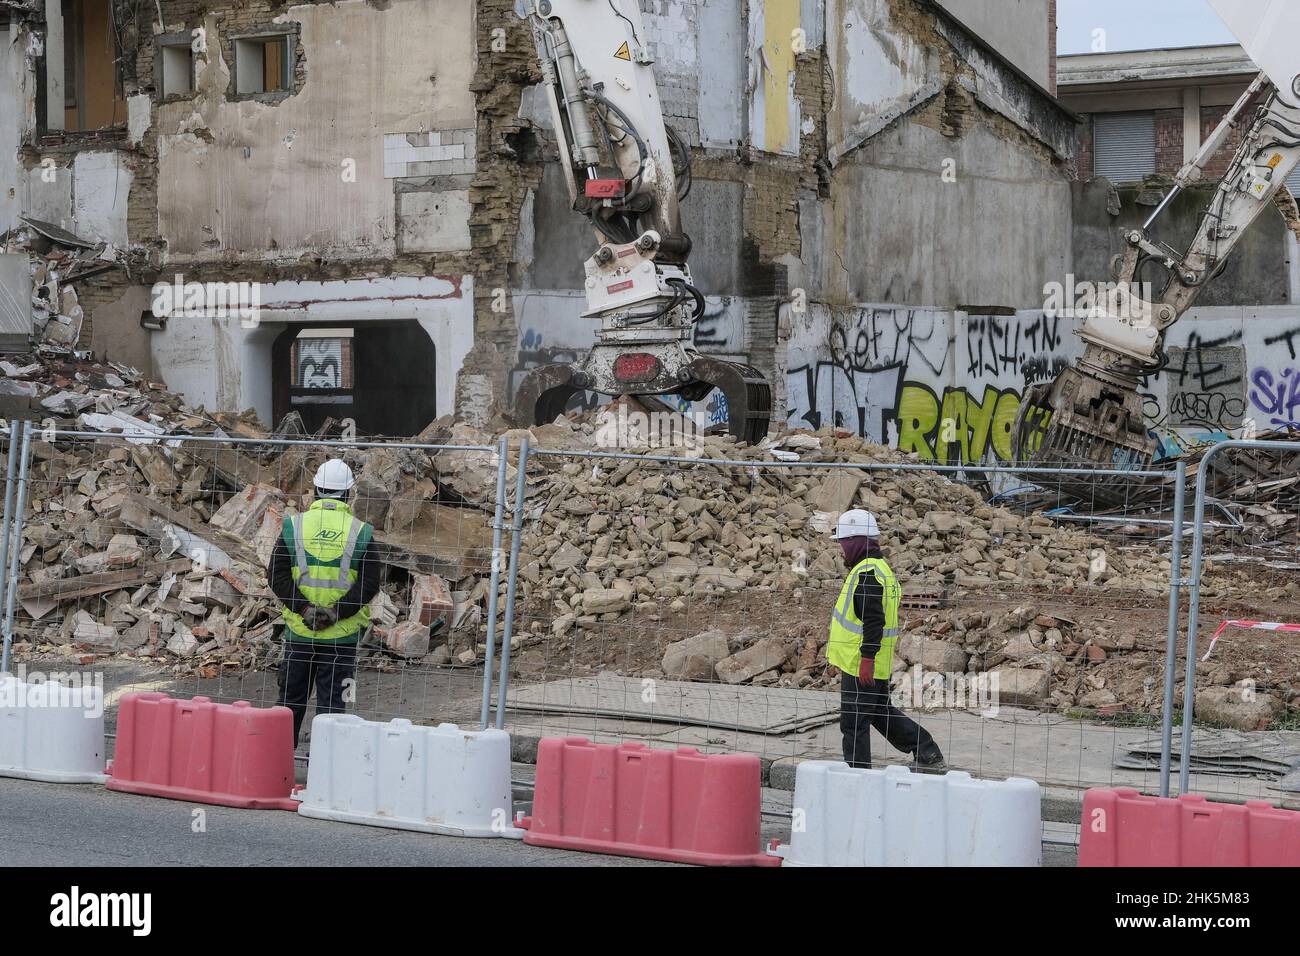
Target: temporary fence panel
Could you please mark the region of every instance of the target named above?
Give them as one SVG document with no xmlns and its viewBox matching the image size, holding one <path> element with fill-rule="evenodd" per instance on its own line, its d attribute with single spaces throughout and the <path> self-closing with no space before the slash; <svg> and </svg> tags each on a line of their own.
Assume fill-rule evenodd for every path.
<svg viewBox="0 0 1300 956">
<path fill-rule="evenodd" d="M 1080 792 L 1088 786 L 1122 783 L 1156 788 L 1160 779 L 1163 715 L 1172 719 L 1173 693 L 1166 698 L 1167 650 L 1178 617 L 1171 596 L 1171 548 L 1182 539 L 1176 465 L 1158 473 L 1045 468 L 1029 476 L 1006 465 L 933 465 L 829 431 L 793 435 L 756 450 L 708 435 L 695 453 L 601 450 L 605 438 L 559 422 L 533 430 L 540 443 L 560 435 L 576 449 L 530 448 L 523 462 L 517 547 L 503 590 L 514 589 L 505 620 L 512 652 L 508 675 L 498 682 L 497 723 L 521 738 L 578 735 L 609 743 L 631 741 L 758 754 L 778 769 L 799 758 L 841 759 L 841 676 L 826 660 L 828 625 L 848 569 L 831 535 L 838 514 L 858 506 L 878 514 L 883 552 L 903 588 L 891 684 L 893 701 L 930 732 L 952 766 L 986 778 L 1022 777 Z M 1081 503 L 1065 492 L 1093 475 L 1106 489 L 1106 501 Z M 871 758 L 877 763 L 912 759 L 876 735 Z"/>
<path fill-rule="evenodd" d="M 349 510 L 372 527 L 371 545 L 362 560 L 377 565 L 380 588 L 368 609 L 369 621 L 358 642 L 355 669 L 341 685 L 344 708 L 369 720 L 453 721 L 464 727 L 485 724 L 499 644 L 498 581 L 504 588 L 507 481 L 516 479 L 504 440 L 495 446 L 280 436 L 240 436 L 167 434 L 147 421 L 81 416 L 110 431 L 58 429 L 46 422 L 30 433 L 26 452 L 8 456 L 13 534 L 6 585 L 6 658 L 55 651 L 73 672 L 103 680 L 111 751 L 122 694 L 154 691 L 269 707 L 285 700 L 281 606 L 268 581 L 268 563 L 286 520 L 310 507 L 315 470 L 329 457 L 343 458 L 355 475 Z M 300 745 L 305 756 L 313 705 L 309 700 Z"/>
<path fill-rule="evenodd" d="M 1261 738 L 1225 752 L 1221 737 L 1283 726 L 1294 720 L 1293 677 L 1300 672 L 1300 641 L 1285 639 L 1284 628 L 1256 627 L 1261 622 L 1300 621 L 1300 484 L 1300 449 L 1294 441 L 1262 439 L 1223 441 L 1205 450 L 1197 463 L 1181 734 L 1179 742 L 1179 792 L 1210 794 L 1228 799 L 1259 797 L 1277 799 L 1278 792 L 1233 786 L 1247 773 L 1257 783 L 1281 778 L 1283 793 L 1300 790 L 1300 781 L 1286 771 L 1300 756 L 1300 747 L 1287 749 L 1281 740 L 1269 748 Z M 1235 619 L 1253 626 L 1222 645 L 1212 659 L 1199 655 L 1202 591 L 1231 602 Z M 1208 642 L 1212 648 L 1222 628 Z M 1193 727 L 1198 716 L 1203 726 Z"/>
</svg>

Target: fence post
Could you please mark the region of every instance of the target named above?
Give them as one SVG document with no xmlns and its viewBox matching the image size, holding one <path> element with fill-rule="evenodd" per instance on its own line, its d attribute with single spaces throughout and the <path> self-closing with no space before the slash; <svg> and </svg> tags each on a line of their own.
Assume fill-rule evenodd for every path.
<svg viewBox="0 0 1300 956">
<path fill-rule="evenodd" d="M 7 467 L 2 525 L 0 525 L 0 608 L 4 607 L 4 596 L 7 592 L 8 579 L 7 574 L 10 533 L 14 492 L 14 480 L 17 463 L 16 455 L 17 445 L 14 441 L 14 421 L 7 424 L 3 439 L 7 445 L 6 453 Z"/>
<path fill-rule="evenodd" d="M 480 724 L 480 729 L 487 729 L 489 718 L 496 629 L 499 584 L 502 554 L 501 554 L 504 513 L 506 495 L 505 490 L 508 459 L 508 439 L 503 436 L 498 445 L 498 466 L 490 579 L 490 585 L 487 614 L 487 628 Z"/>
<path fill-rule="evenodd" d="M 1168 629 L 1167 635 L 1164 698 L 1162 712 L 1162 736 L 1160 774 L 1160 797 L 1169 797 L 1171 766 L 1173 718 L 1176 674 L 1176 649 L 1178 633 L 1180 593 L 1182 583 L 1182 541 L 1184 530 L 1184 518 L 1187 465 L 1185 459 L 1179 459 L 1176 466 L 1174 502 Z"/>
<path fill-rule="evenodd" d="M 1182 735 L 1182 746 L 1179 793 L 1187 793 L 1189 789 L 1190 763 L 1194 708 L 1194 679 L 1204 543 L 1204 522 L 1208 479 L 1211 460 L 1224 450 L 1239 448 L 1282 451 L 1294 453 L 1298 450 L 1295 442 L 1230 440 L 1222 442 L 1210 448 L 1201 458 L 1197 475 L 1189 607 Z"/>
<path fill-rule="evenodd" d="M 496 729 L 503 729 L 508 683 L 508 673 L 517 587 L 518 563 L 524 517 L 524 507 L 526 503 L 526 470 L 529 447 L 528 439 L 526 435 L 521 439 L 517 474 L 516 492 L 512 521 L 512 536 L 508 572 L 507 595 L 503 631 L 500 673 L 497 692 L 498 696 L 495 724 Z"/>
<path fill-rule="evenodd" d="M 9 548 L 4 611 L 3 640 L 3 651 L 0 655 L 0 673 L 8 673 L 10 669 L 19 558 L 22 548 L 22 537 L 26 499 L 26 489 L 30 459 L 32 422 L 26 419 L 23 423 L 19 470 L 15 504 L 11 523 L 14 540 Z"/>
</svg>

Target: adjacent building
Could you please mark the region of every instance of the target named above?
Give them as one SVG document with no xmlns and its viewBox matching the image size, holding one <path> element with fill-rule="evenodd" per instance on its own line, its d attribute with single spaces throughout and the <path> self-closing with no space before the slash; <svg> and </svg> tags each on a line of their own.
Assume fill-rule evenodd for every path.
<svg viewBox="0 0 1300 956">
<path fill-rule="evenodd" d="M 1059 59 L 1058 79 L 1061 101 L 1081 116 L 1074 208 L 1074 260 L 1079 279 L 1106 281 L 1112 257 L 1122 251 L 1124 230 L 1143 224 L 1167 193 L 1178 170 L 1198 153 L 1202 144 L 1259 73 L 1240 45 L 1064 56 Z M 1300 427 L 1300 244 L 1281 212 L 1269 209 L 1256 221 L 1218 277 L 1166 337 L 1167 368 L 1146 382 L 1147 414 L 1162 451 L 1170 456 L 1244 430 Z M 1177 197 L 1154 227 L 1154 236 L 1180 251 L 1187 248 L 1251 117 L 1247 116 L 1207 165 L 1202 183 Z M 1288 180 L 1292 193 L 1300 193 L 1300 171 Z"/>
</svg>

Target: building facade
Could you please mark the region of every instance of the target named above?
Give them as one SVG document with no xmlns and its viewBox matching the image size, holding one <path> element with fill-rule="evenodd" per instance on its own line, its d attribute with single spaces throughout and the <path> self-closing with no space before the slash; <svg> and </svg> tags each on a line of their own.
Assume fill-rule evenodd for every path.
<svg viewBox="0 0 1300 956">
<path fill-rule="evenodd" d="M 216 0 L 30 0 L 0 12 L 0 72 L 11 79 L 0 98 L 0 232 L 9 231 L 9 256 L 26 256 L 32 294 L 53 284 L 37 323 L 76 308 L 80 347 L 141 368 L 209 408 L 255 408 L 268 423 L 295 409 L 309 421 L 352 416 L 363 433 L 411 434 L 445 413 L 485 425 L 510 408 L 519 379 L 531 366 L 576 356 L 593 341 L 594 326 L 581 318 L 582 263 L 595 244 L 584 219 L 568 209 L 530 30 L 511 0 L 408 0 L 278 4 Z M 682 215 L 695 244 L 691 267 L 709 305 L 696 337 L 702 350 L 751 362 L 773 380 L 778 415 L 795 425 L 837 424 L 929 457 L 981 461 L 1008 457 L 1009 415 L 1023 390 L 1071 357 L 1066 323 L 1043 316 L 1044 288 L 1071 273 L 1076 117 L 1054 98 L 1054 2 L 1018 0 L 1018 18 L 997 17 L 990 3 L 947 0 L 642 0 L 642 12 L 668 122 L 692 145 L 695 183 Z M 259 319 L 153 317 L 156 283 L 256 283 Z M 51 231 L 83 243 L 74 274 L 50 266 Z M 716 395 L 702 404 L 715 420 L 726 416 Z"/>
</svg>

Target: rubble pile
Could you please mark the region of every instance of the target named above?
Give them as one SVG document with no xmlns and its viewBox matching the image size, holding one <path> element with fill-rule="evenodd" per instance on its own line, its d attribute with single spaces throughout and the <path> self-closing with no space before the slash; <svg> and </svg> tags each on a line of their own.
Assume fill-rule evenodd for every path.
<svg viewBox="0 0 1300 956">
<path fill-rule="evenodd" d="M 949 675 L 997 672 L 1002 703 L 1106 713 L 1159 710 L 1161 692 L 1150 661 L 1164 650 L 1163 610 L 1170 572 L 1166 543 L 1101 537 L 1036 513 L 1023 515 L 987 503 L 978 491 L 933 472 L 761 467 L 709 463 L 718 460 L 914 464 L 909 457 L 832 429 L 775 436 L 752 449 L 712 436 L 690 449 L 700 456 L 692 464 L 656 466 L 613 459 L 538 457 L 530 484 L 530 518 L 521 561 L 521 587 L 536 604 L 526 643 L 544 641 L 559 652 L 621 625 L 633 642 L 661 633 L 671 640 L 643 674 L 677 679 L 813 688 L 837 686 L 838 673 L 825 663 L 825 615 L 844 578 L 842 558 L 829 533 L 838 514 L 851 507 L 869 508 L 881 518 L 884 549 L 914 607 L 941 604 L 958 589 L 965 605 L 976 593 L 995 607 L 1020 595 L 1056 595 L 1056 609 L 957 610 L 924 616 L 907 612 L 894 667 Z M 783 594 L 809 590 L 816 596 L 808 622 L 792 607 L 787 624 L 707 629 L 680 641 L 682 623 L 735 595 L 754 617 L 782 618 Z M 549 449 L 602 450 L 599 418 L 592 422 L 561 420 L 531 431 L 533 441 Z M 1080 623 L 1060 616 L 1062 603 L 1155 607 L 1158 626 L 1142 629 L 1092 613 Z M 1277 692 L 1247 715 L 1231 714 L 1233 726 L 1258 722 L 1260 712 L 1296 698 L 1300 672 L 1282 678 Z M 1206 565 L 1207 594 L 1229 593 L 1234 582 L 1211 562 Z M 1293 583 L 1266 589 L 1271 599 L 1298 600 L 1300 589 Z M 1211 685 L 1228 674 L 1203 668 Z M 590 661 L 592 673 L 614 662 Z"/>
<path fill-rule="evenodd" d="M 1059 526 L 1043 515 L 1022 516 L 987 504 L 976 490 L 932 472 L 869 471 L 865 469 L 766 468 L 711 464 L 709 460 L 766 461 L 794 451 L 802 464 L 833 461 L 869 465 L 909 463 L 908 456 L 830 431 L 790 433 L 749 449 L 726 438 L 706 438 L 704 457 L 685 466 L 657 466 L 610 459 L 537 458 L 542 477 L 530 482 L 530 518 L 521 573 L 536 595 L 562 609 L 554 630 L 594 624 L 624 610 L 684 610 L 686 598 L 742 589 L 777 591 L 811 587 L 838 588 L 844 575 L 840 553 L 830 535 L 836 516 L 852 507 L 865 507 L 880 515 L 884 547 L 901 581 L 917 589 L 940 588 L 956 574 L 964 586 L 1042 586 L 1068 594 L 1081 586 L 1138 588 L 1160 593 L 1167 589 L 1168 569 L 1150 548 L 1126 555 L 1092 534 Z M 534 437 L 549 448 L 582 448 L 583 426 L 551 424 Z"/>
<path fill-rule="evenodd" d="M 54 649 L 86 661 L 113 654 L 160 659 L 211 677 L 222 667 L 255 668 L 278 656 L 279 607 L 267 586 L 265 570 L 284 516 L 310 504 L 310 479 L 327 450 L 310 444 L 235 446 L 196 441 L 189 436 L 268 438 L 253 413 L 208 415 L 124 366 L 98 364 L 56 349 L 0 363 L 6 382 L 22 384 L 31 414 L 44 415 L 33 446 L 17 595 L 19 644 Z M 375 526 L 375 548 L 385 566 L 383 590 L 373 603 L 370 641 L 385 660 L 398 659 L 467 664 L 475 661 L 476 610 L 487 585 L 481 573 L 489 558 L 482 513 L 439 505 L 430 457 L 409 448 L 345 452 L 357 475 L 356 512 Z M 50 435 L 49 425 L 63 431 L 105 432 L 102 440 Z"/>
<path fill-rule="evenodd" d="M 1163 652 L 1164 626 L 1143 629 L 1101 613 L 1101 608 L 1163 607 L 1170 575 L 1166 542 L 1096 534 L 1037 512 L 1021 513 L 988 502 L 984 493 L 930 470 L 871 470 L 874 465 L 917 465 L 911 457 L 834 429 L 781 433 L 749 448 L 724 435 L 692 435 L 667 450 L 625 433 L 611 443 L 609 409 L 505 434 L 511 445 L 506 487 L 514 488 L 519 438 L 538 449 L 682 455 L 687 461 L 659 463 L 558 455 L 530 457 L 524 540 L 521 548 L 516 663 L 524 677 L 541 648 L 593 673 L 611 666 L 676 679 L 796 687 L 833 687 L 838 674 L 825 663 L 826 613 L 844 578 L 843 558 L 829 534 L 840 512 L 865 507 L 881 517 L 884 550 L 904 586 L 906 611 L 895 666 L 945 674 L 997 673 L 1002 703 L 1107 713 L 1158 708 L 1160 689 L 1150 660 Z M 311 437 L 291 415 L 271 434 L 251 414 L 206 413 L 123 366 L 98 364 L 48 346 L 42 354 L 0 362 L 5 396 L 60 426 L 114 435 L 113 439 L 35 441 L 18 592 L 20 641 L 84 658 L 110 653 L 151 658 L 204 674 L 263 665 L 277 655 L 278 606 L 267 588 L 264 570 L 284 516 L 309 505 L 311 475 L 330 450 L 313 442 L 273 444 L 270 437 L 328 438 L 331 424 Z M 353 510 L 373 525 L 385 585 L 372 606 L 371 663 L 473 664 L 483 654 L 498 460 L 492 452 L 350 447 L 342 453 L 358 477 Z M 424 444 L 493 447 L 497 436 L 442 418 L 417 437 Z M 621 635 L 639 657 L 599 659 L 581 652 Z M 1294 700 L 1290 675 L 1282 675 L 1261 704 L 1269 714 Z M 1232 593 L 1234 578 L 1210 562 L 1206 596 Z M 1205 673 L 1211 692 L 1242 678 L 1230 669 Z M 1300 599 L 1292 583 L 1267 589 L 1270 599 Z M 235 447 L 196 440 L 201 435 L 250 439 Z M 1089 608 L 1086 621 L 1069 619 L 1074 606 Z M 862 467 L 813 468 L 826 461 Z"/>
<path fill-rule="evenodd" d="M 52 223 L 23 215 L 15 227 L 0 235 L 0 254 L 24 254 L 29 258 L 32 290 L 31 313 L 33 331 L 38 341 L 48 346 L 74 348 L 80 337 L 84 316 L 75 283 L 119 268 L 119 253 L 107 243 L 85 240 Z"/>
</svg>

